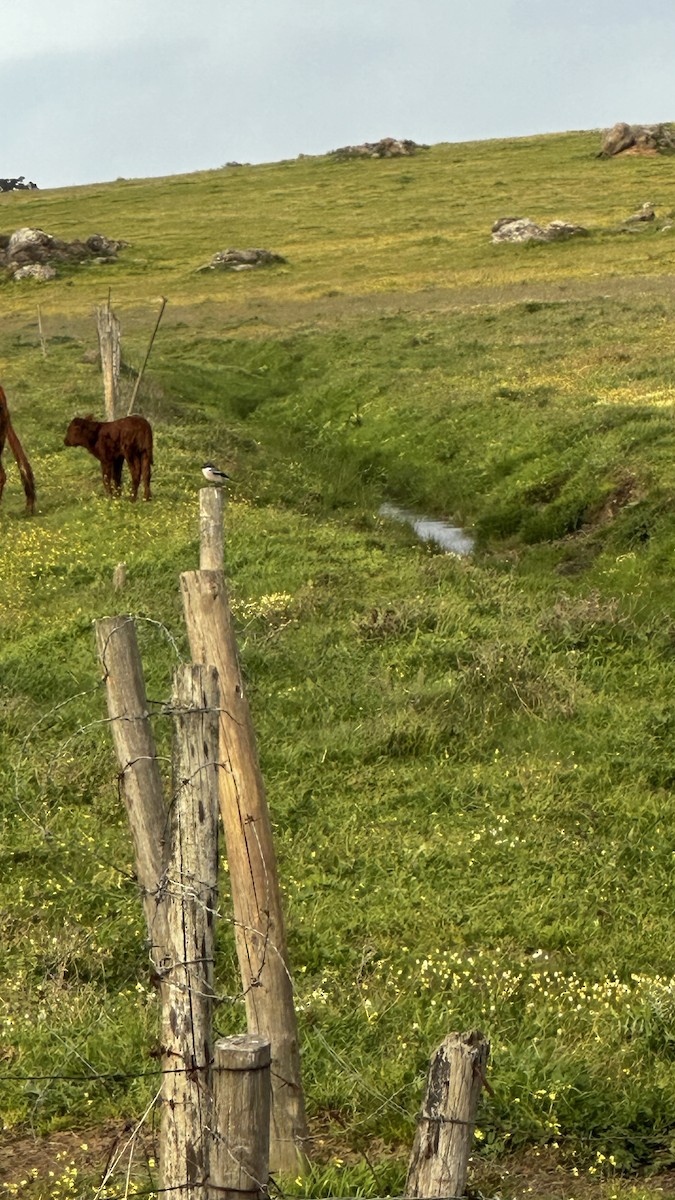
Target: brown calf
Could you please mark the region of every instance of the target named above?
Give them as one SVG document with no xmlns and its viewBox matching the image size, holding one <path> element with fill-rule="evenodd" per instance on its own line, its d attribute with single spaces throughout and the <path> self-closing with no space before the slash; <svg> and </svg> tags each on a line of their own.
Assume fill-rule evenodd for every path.
<svg viewBox="0 0 675 1200">
<path fill-rule="evenodd" d="M 131 499 L 136 500 L 141 478 L 144 485 L 144 499 L 150 500 L 151 469 L 153 461 L 153 440 L 152 429 L 148 421 L 140 416 L 129 416 L 110 422 L 102 422 L 89 416 L 73 418 L 63 440 L 66 446 L 84 446 L 101 464 L 103 482 L 106 492 L 111 495 L 120 493 L 123 464 L 127 462 L 131 476 Z"/>
</svg>

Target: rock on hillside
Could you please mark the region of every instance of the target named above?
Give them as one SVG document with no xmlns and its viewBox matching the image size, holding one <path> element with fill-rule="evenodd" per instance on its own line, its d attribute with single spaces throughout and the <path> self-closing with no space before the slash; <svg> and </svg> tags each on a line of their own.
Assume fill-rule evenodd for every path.
<svg viewBox="0 0 675 1200">
<path fill-rule="evenodd" d="M 21 176 L 17 178 L 0 178 L 0 192 L 6 192 L 20 190 L 37 190 L 37 186 L 33 181 L 25 182 L 25 176 Z"/>
<path fill-rule="evenodd" d="M 264 249 L 242 249 L 228 248 L 228 249 L 216 252 L 210 262 L 199 270 L 220 270 L 243 271 L 277 263 L 286 263 L 287 259 L 280 255 Z"/>
<path fill-rule="evenodd" d="M 119 250 L 127 246 L 127 242 L 110 239 L 99 233 L 91 235 L 85 242 L 78 240 L 68 242 L 61 240 L 38 228 L 25 227 L 14 231 L 11 235 L 0 235 L 0 268 L 4 267 L 6 272 L 18 280 L 25 278 L 50 279 L 56 277 L 56 265 L 66 263 L 103 262 L 114 261 Z M 26 269 L 38 266 L 45 268 L 41 271 Z"/>
<path fill-rule="evenodd" d="M 589 233 L 585 228 L 559 219 L 554 220 L 545 226 L 540 226 L 528 218 L 512 217 L 502 217 L 496 221 L 492 227 L 491 237 L 492 243 L 509 242 L 551 242 L 581 235 L 585 236 Z"/>
<path fill-rule="evenodd" d="M 407 139 L 398 140 L 390 137 L 386 137 L 377 142 L 348 146 L 329 152 L 329 156 L 338 161 L 359 158 L 386 158 L 412 156 L 419 150 L 427 150 L 430 146 L 423 144 L 418 144 L 411 140 Z"/>
<path fill-rule="evenodd" d="M 597 157 L 615 157 L 619 155 L 642 155 L 651 156 L 661 153 L 675 153 L 675 133 L 672 127 L 665 124 L 649 125 L 632 125 L 620 122 L 604 132 L 602 146 Z"/>
</svg>

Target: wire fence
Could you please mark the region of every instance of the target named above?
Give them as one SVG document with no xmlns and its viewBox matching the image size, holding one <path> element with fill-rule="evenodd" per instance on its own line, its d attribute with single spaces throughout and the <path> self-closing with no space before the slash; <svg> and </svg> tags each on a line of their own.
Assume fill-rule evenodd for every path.
<svg viewBox="0 0 675 1200">
<path fill-rule="evenodd" d="M 33 1107 L 33 1119 L 37 1116 L 38 1106 L 48 1088 L 57 1083 L 84 1089 L 96 1084 L 107 1086 L 151 1079 L 160 1085 L 124 1143 L 113 1145 L 94 1200 L 130 1195 L 133 1175 L 133 1196 L 158 1196 L 166 1192 L 195 1190 L 209 1181 L 186 1180 L 183 1184 L 161 1187 L 155 1183 L 147 1154 L 144 1172 L 149 1187 L 141 1192 L 138 1187 L 137 1150 L 150 1130 L 151 1138 L 155 1137 L 154 1122 L 160 1104 L 161 1081 L 164 1077 L 182 1075 L 192 1077 L 211 1069 L 211 1062 L 178 1067 L 152 1066 L 129 1070 L 97 1070 L 87 1056 L 88 1030 L 77 1045 L 64 1043 L 66 1059 L 78 1059 L 87 1066 L 85 1070 L 27 1071 L 0 1071 L 0 1083 L 26 1086 L 34 1084 L 43 1085 Z M 12 767 L 16 808 L 50 849 L 50 872 L 72 885 L 77 881 L 55 862 L 59 852 L 72 857 L 73 843 L 56 835 L 51 825 L 49 808 L 40 820 L 22 801 L 30 747 L 46 728 L 59 722 L 71 705 L 92 702 L 100 696 L 105 681 L 101 680 L 95 687 L 79 691 L 57 703 L 35 721 L 21 742 L 18 756 Z M 429 1118 L 411 1112 L 398 1102 L 398 1093 L 387 1096 L 369 1086 L 356 1067 L 330 1045 L 318 1029 L 313 1032 L 342 1072 L 353 1077 L 378 1105 L 373 1116 L 389 1108 L 397 1112 L 413 1131 L 416 1123 Z M 90 732 L 127 718 L 100 717 L 81 723 L 61 741 L 55 755 L 50 756 L 48 771 Z M 136 887 L 140 900 L 144 894 L 132 871 L 93 849 L 88 850 L 88 862 L 118 873 L 122 879 Z M 261 966 L 247 987 L 232 994 L 212 994 L 213 1003 L 235 1005 L 243 1003 L 248 991 L 258 986 Z M 160 720 L 172 719 L 177 711 L 169 700 L 149 701 L 149 718 Z M 125 771 L 135 764 L 129 762 L 109 779 L 121 801 Z M 207 905 L 207 913 L 234 928 L 239 924 L 232 915 Z M 180 662 L 181 656 L 173 635 L 158 622 L 143 617 L 132 620 L 147 620 L 163 632 Z M 152 956 L 152 947 L 148 946 L 143 970 L 151 969 L 151 980 L 157 986 L 160 982 Z M 256 1181 L 262 1196 L 271 1190 L 274 1195 L 285 1197 L 277 1182 Z M 88 879 L 82 883 L 90 897 L 98 893 L 107 897 L 110 891 L 104 887 L 99 888 Z M 268 926 L 264 936 L 263 963 L 268 950 L 274 950 Z M 176 797 L 175 780 L 167 806 L 167 819 Z M 126 985 L 136 979 L 140 962 L 127 974 Z M 151 1057 L 162 1057 L 160 1049 L 147 1051 Z M 173 881 L 165 880 L 164 887 L 181 887 Z M 56 1040 L 62 1040 L 56 1030 L 50 1030 Z M 222 763 L 209 763 L 217 768 L 223 768 Z M 177 786 L 181 789 L 188 781 L 182 780 Z M 114 1182 L 122 1175 L 123 1183 Z M 377 1177 L 371 1166 L 374 1182 Z"/>
</svg>

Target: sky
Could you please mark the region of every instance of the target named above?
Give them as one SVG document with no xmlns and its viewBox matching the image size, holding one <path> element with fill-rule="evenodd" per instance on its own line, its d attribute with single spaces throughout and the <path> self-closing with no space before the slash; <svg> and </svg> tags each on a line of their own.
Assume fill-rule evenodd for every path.
<svg viewBox="0 0 675 1200">
<path fill-rule="evenodd" d="M 153 177 L 219 167 L 228 162 L 272 162 L 392 135 L 430 144 L 608 127 L 619 121 L 653 123 L 674 119 L 675 3 L 669 0 L 4 0 L 0 28 L 0 67 L 4 97 L 0 176 L 30 178 L 42 189 L 136 177 Z"/>
</svg>

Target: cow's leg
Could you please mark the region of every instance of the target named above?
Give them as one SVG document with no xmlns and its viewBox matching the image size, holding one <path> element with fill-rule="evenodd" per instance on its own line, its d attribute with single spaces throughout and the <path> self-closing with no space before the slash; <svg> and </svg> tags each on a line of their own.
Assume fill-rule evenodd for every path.
<svg viewBox="0 0 675 1200">
<path fill-rule="evenodd" d="M 127 460 L 131 476 L 132 485 L 131 494 L 132 501 L 136 501 L 141 478 L 141 463 L 140 458 L 136 455 L 130 455 Z"/>
<path fill-rule="evenodd" d="M 143 455 L 142 462 L 142 476 L 144 487 L 144 497 L 146 501 L 151 500 L 151 492 L 150 488 L 151 480 L 151 462 L 147 453 Z"/>
<path fill-rule="evenodd" d="M 105 493 L 112 497 L 112 485 L 111 481 L 112 469 L 113 463 L 103 460 L 101 462 L 102 476 Z"/>
<path fill-rule="evenodd" d="M 120 455 L 115 457 L 113 461 L 112 474 L 113 485 L 115 492 L 119 495 L 122 489 L 122 474 L 124 462 L 124 457 Z"/>
<path fill-rule="evenodd" d="M 6 480 L 6 473 L 4 467 L 2 463 L 2 459 L 0 457 L 0 500 L 1 500 Z"/>
</svg>

